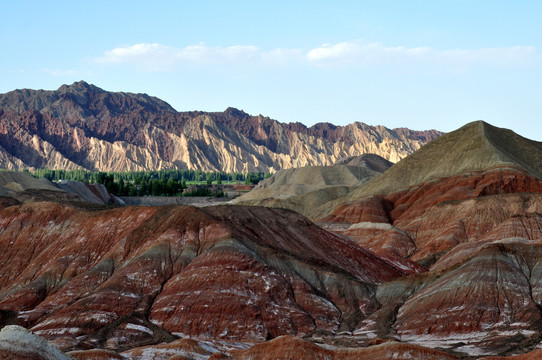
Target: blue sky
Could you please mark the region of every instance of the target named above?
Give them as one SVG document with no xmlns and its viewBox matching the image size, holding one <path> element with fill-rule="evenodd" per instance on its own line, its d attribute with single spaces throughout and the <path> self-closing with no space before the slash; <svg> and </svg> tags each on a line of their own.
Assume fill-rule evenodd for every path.
<svg viewBox="0 0 542 360">
<path fill-rule="evenodd" d="M 254 115 L 261 114 L 283 122 L 301 122 L 309 126 L 319 122 L 330 122 L 341 126 L 358 120 L 373 125 L 451 131 L 471 121 L 481 119 L 497 126 L 509 128 L 531 139 L 542 141 L 542 1 L 420 0 L 322 1 L 28 1 L 1 1 L 0 44 L 0 94 L 19 88 L 56 89 L 63 84 L 83 80 L 110 91 L 140 92 L 159 97 L 180 111 L 191 110 L 222 111 L 231 105 Z"/>
</svg>

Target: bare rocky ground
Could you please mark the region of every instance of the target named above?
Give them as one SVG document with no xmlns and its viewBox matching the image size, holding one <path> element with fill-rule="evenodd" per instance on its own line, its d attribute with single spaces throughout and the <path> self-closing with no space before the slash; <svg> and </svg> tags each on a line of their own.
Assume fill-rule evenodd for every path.
<svg viewBox="0 0 542 360">
<path fill-rule="evenodd" d="M 235 204 L 264 206 L 284 208 L 290 209 L 305 215 L 310 213 L 312 209 L 318 208 L 335 199 L 347 196 L 349 192 L 358 188 L 374 177 L 382 173 L 394 164 L 375 154 L 364 154 L 360 156 L 350 156 L 339 160 L 332 166 L 309 166 L 291 169 L 280 170 L 269 178 L 262 181 L 251 191 L 233 200 Z"/>
<path fill-rule="evenodd" d="M 153 206 L 176 205 L 182 205 L 205 206 L 215 205 L 227 203 L 237 197 L 237 195 L 227 195 L 223 197 L 203 197 L 205 196 L 190 197 L 148 196 L 138 197 L 119 197 L 126 205 L 143 206 Z"/>
<path fill-rule="evenodd" d="M 187 192 L 199 189 L 208 189 L 211 193 L 216 192 L 221 192 L 224 196 L 216 197 L 218 196 L 145 196 L 139 197 L 135 196 L 127 197 L 120 197 L 124 204 L 128 205 L 143 206 L 185 205 L 206 206 L 225 204 L 249 192 L 254 186 L 252 185 L 194 185 L 184 191 Z"/>
</svg>

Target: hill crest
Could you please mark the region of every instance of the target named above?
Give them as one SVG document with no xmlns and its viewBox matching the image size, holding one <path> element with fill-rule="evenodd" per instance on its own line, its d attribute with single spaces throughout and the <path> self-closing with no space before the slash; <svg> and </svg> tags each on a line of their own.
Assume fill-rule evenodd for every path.
<svg viewBox="0 0 542 360">
<path fill-rule="evenodd" d="M 408 157 L 400 161 L 384 173 L 368 182 L 360 191 L 364 194 L 382 194 L 386 195 L 419 184 L 438 179 L 475 171 L 510 168 L 519 169 L 538 178 L 542 178 L 542 143 L 524 138 L 510 130 L 496 127 L 480 120 L 468 124 L 458 129 L 430 142 Z"/>
</svg>

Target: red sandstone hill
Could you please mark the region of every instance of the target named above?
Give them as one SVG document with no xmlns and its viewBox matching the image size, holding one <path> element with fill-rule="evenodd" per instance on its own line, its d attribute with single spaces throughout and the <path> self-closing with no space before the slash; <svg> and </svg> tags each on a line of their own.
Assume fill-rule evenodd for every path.
<svg viewBox="0 0 542 360">
<path fill-rule="evenodd" d="M 379 252 L 394 256 L 407 257 L 417 261 L 432 261 L 461 243 L 483 240 L 495 227 L 511 222 L 513 218 L 522 223 L 534 221 L 532 225 L 523 226 L 527 231 L 508 230 L 507 236 L 521 236 L 532 240 L 537 238 L 538 195 L 542 193 L 542 144 L 523 138 L 509 130 L 496 128 L 483 122 L 474 122 L 443 136 L 427 145 L 344 197 L 326 205 L 340 203 L 329 216 L 321 218 L 321 222 L 352 238 L 362 245 Z M 503 238 L 503 230 L 490 235 Z"/>
<path fill-rule="evenodd" d="M 457 359 L 456 357 L 441 351 L 426 348 L 419 346 L 389 342 L 378 345 L 365 348 L 345 349 L 336 349 L 323 347 L 294 337 L 285 336 L 265 343 L 256 345 L 247 350 L 235 350 L 230 352 L 229 356 L 221 356 L 216 354 L 209 358 L 214 360 L 225 359 L 236 359 L 243 360 L 256 359 L 265 360 L 288 359 L 317 359 L 346 360 L 369 359 L 376 360 L 407 359 L 430 360 L 448 360 Z"/>
<path fill-rule="evenodd" d="M 177 112 L 164 101 L 144 94 L 120 93 L 108 92 L 82 81 L 69 85 L 63 85 L 57 91 L 34 90 L 17 90 L 0 95 L 0 167 L 9 169 L 38 168 L 84 169 L 106 171 L 155 170 L 169 168 L 183 168 L 216 171 L 277 171 L 281 169 L 311 165 L 330 165 L 340 158 L 367 153 L 375 153 L 395 162 L 413 152 L 429 141 L 441 135 L 439 131 L 414 131 L 403 128 L 391 130 L 381 126 L 372 127 L 360 122 L 341 127 L 328 124 L 318 124 L 309 128 L 299 123 L 284 124 L 260 115 L 254 117 L 232 107 L 221 113 L 193 112 Z"/>
<path fill-rule="evenodd" d="M 317 330 L 336 331 L 351 331 L 380 305 L 375 300 L 376 285 L 410 273 L 343 238 L 321 229 L 300 215 L 289 211 L 261 208 L 221 206 L 198 209 L 194 207 L 131 207 L 89 212 L 54 203 L 31 203 L 5 207 L 0 213 L 0 306 L 4 324 L 13 323 L 25 326 L 64 350 L 99 348 L 119 350 L 172 340 L 180 336 L 241 341 L 260 341 L 283 335 L 307 335 Z"/>
</svg>

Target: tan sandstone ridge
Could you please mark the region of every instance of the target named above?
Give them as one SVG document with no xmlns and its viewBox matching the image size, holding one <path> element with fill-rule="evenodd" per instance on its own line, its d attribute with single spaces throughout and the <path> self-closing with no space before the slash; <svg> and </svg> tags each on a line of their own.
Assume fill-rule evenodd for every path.
<svg viewBox="0 0 542 360">
<path fill-rule="evenodd" d="M 315 165 L 330 165 L 340 158 L 367 153 L 375 153 L 393 162 L 400 160 L 429 141 L 441 135 L 439 131 L 414 131 L 402 128 L 393 130 L 380 126 L 374 127 L 358 122 L 342 127 L 324 123 L 308 128 L 299 123 L 284 124 L 262 116 L 252 116 L 231 107 L 222 113 L 178 112 L 161 100 L 144 94 L 112 93 L 81 81 L 68 86 L 64 85 L 55 91 L 22 89 L 0 95 L 0 167 L 7 169 L 38 168 L 67 169 L 83 168 L 90 170 L 113 171 L 154 170 L 171 168 L 234 172 L 260 171 L 273 172 L 288 168 Z"/>
<path fill-rule="evenodd" d="M 337 198 L 346 196 L 350 192 L 386 170 L 394 164 L 377 155 L 373 154 L 365 154 L 360 156 L 353 156 L 342 159 L 332 166 L 311 166 L 281 170 L 259 184 L 251 191 L 235 199 L 232 203 L 247 205 L 257 205 L 290 209 L 305 215 L 325 203 Z"/>
</svg>

